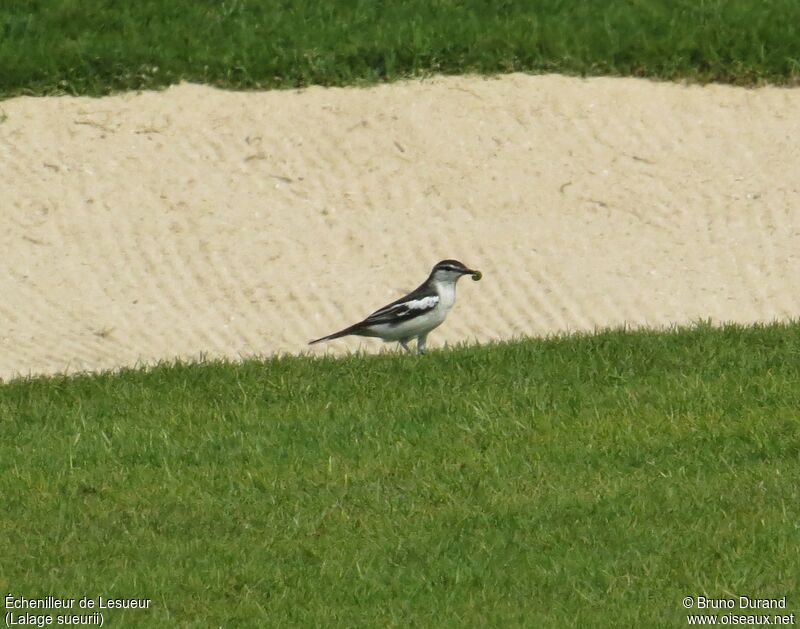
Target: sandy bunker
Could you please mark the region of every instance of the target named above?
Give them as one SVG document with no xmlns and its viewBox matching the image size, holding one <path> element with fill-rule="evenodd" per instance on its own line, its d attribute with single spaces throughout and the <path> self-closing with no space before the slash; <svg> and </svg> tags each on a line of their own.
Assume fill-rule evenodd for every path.
<svg viewBox="0 0 800 629">
<path fill-rule="evenodd" d="M 198 355 L 235 357 L 307 350 L 306 341 L 346 326 L 419 284 L 435 261 L 453 256 L 484 271 L 483 282 L 461 282 L 458 301 L 447 322 L 430 336 L 430 346 L 617 325 L 658 325 L 704 319 L 745 322 L 795 317 L 800 310 L 800 143 L 800 89 L 685 86 L 636 80 L 513 75 L 496 78 L 459 77 L 407 82 L 371 88 L 235 93 L 187 84 L 159 92 L 101 98 L 16 98 L 0 103 L 6 118 L 0 125 L 0 250 L 4 251 L 0 285 L 0 376 L 96 369 Z M 355 338 L 313 348 L 317 352 L 382 348 L 381 342 Z"/>
</svg>

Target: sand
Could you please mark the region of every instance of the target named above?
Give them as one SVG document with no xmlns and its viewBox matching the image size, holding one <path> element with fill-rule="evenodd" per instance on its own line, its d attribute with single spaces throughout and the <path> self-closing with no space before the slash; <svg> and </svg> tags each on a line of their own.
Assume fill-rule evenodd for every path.
<svg viewBox="0 0 800 629">
<path fill-rule="evenodd" d="M 346 326 L 419 284 L 437 260 L 453 256 L 484 272 L 483 282 L 461 281 L 457 303 L 446 322 L 429 337 L 429 347 L 612 326 L 660 326 L 699 320 L 750 322 L 797 317 L 800 304 L 800 89 L 690 86 L 627 79 L 510 75 L 499 78 L 453 77 L 365 88 L 239 93 L 186 84 L 162 91 L 101 98 L 17 98 L 0 102 L 0 252 L 0 377 L 103 369 L 181 358 L 382 350 L 380 340 L 350 338 L 308 348 L 306 341 Z"/>
</svg>

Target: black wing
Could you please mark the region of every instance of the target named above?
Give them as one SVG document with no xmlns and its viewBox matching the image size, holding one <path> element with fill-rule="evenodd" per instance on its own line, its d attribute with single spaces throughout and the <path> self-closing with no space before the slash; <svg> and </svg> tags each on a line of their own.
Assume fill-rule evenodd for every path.
<svg viewBox="0 0 800 629">
<path fill-rule="evenodd" d="M 396 325 L 431 311 L 435 308 L 439 301 L 439 295 L 424 283 L 412 292 L 405 296 L 385 306 L 374 312 L 362 321 L 332 334 L 313 340 L 309 344 L 330 340 L 353 334 L 365 336 L 379 336 L 370 330 L 371 326 L 383 324 Z"/>
<path fill-rule="evenodd" d="M 368 326 L 382 324 L 398 324 L 431 311 L 436 307 L 440 299 L 436 291 L 424 284 L 405 296 L 383 307 L 369 315 L 361 324 Z"/>
</svg>

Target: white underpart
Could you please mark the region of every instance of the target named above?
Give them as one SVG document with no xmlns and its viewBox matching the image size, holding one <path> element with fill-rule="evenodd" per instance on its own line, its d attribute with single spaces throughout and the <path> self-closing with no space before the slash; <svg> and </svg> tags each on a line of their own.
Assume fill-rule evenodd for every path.
<svg viewBox="0 0 800 629">
<path fill-rule="evenodd" d="M 455 280 L 459 277 L 456 275 L 454 280 L 449 277 L 440 279 L 435 277 L 433 286 L 438 296 L 430 296 L 404 304 L 411 309 L 420 309 L 429 308 L 431 304 L 436 304 L 433 309 L 412 319 L 396 325 L 384 324 L 373 326 L 372 330 L 385 341 L 391 342 L 423 337 L 442 323 L 455 302 L 456 289 Z"/>
</svg>

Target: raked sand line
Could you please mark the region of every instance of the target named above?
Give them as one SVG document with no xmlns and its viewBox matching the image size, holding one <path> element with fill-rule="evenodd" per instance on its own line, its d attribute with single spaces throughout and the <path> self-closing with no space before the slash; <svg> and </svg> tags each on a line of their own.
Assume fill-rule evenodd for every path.
<svg viewBox="0 0 800 629">
<path fill-rule="evenodd" d="M 169 358 L 380 349 L 380 341 L 350 339 L 308 349 L 305 342 L 349 324 L 416 285 L 439 258 L 455 257 L 484 271 L 483 283 L 461 282 L 458 302 L 445 325 L 431 335 L 431 345 L 619 325 L 659 325 L 707 318 L 745 322 L 798 316 L 800 307 L 800 90 L 685 86 L 636 80 L 513 75 L 492 79 L 463 77 L 407 82 L 371 88 L 233 93 L 187 84 L 159 92 L 101 98 L 17 98 L 0 103 L 7 118 L 0 125 L 0 296 L 0 376 L 107 368 Z"/>
</svg>

